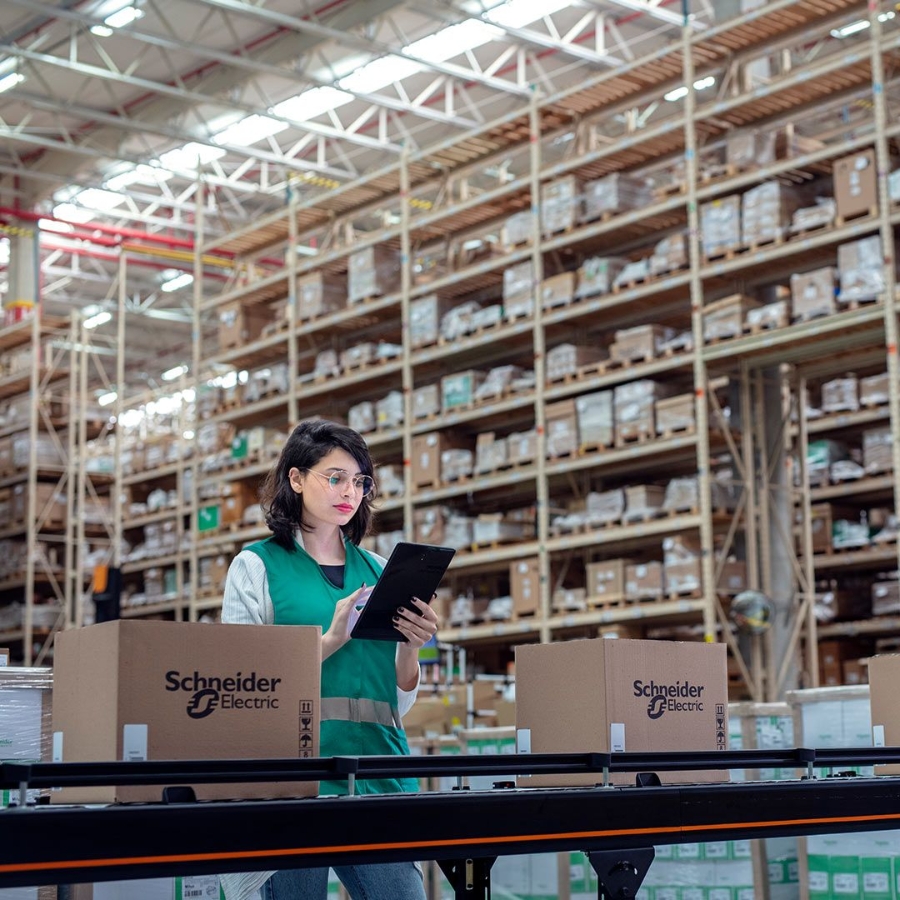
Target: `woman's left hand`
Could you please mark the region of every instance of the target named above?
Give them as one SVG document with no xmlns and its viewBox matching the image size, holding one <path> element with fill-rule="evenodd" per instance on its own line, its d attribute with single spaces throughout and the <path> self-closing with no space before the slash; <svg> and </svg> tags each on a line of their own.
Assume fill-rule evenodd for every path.
<svg viewBox="0 0 900 900">
<path fill-rule="evenodd" d="M 437 613 L 430 605 L 417 598 L 413 598 L 413 603 L 419 612 L 403 607 L 398 608 L 393 619 L 394 627 L 406 638 L 407 646 L 418 649 L 425 645 L 436 634 L 439 624 Z"/>
</svg>

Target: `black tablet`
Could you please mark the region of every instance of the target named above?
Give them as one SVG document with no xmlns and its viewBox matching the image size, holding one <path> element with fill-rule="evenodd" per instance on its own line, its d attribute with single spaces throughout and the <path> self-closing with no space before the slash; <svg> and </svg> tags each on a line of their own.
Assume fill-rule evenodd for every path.
<svg viewBox="0 0 900 900">
<path fill-rule="evenodd" d="M 428 603 L 437 589 L 456 551 L 450 548 L 405 542 L 400 542 L 395 546 L 358 619 L 351 631 L 351 638 L 401 642 L 406 639 L 394 626 L 392 621 L 398 607 L 404 605 L 419 612 L 411 598 L 416 597 Z"/>
</svg>

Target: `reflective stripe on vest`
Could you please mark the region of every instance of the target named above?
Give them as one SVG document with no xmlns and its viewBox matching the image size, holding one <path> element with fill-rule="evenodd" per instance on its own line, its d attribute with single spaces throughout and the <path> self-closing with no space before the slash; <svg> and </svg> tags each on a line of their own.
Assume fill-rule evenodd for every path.
<svg viewBox="0 0 900 900">
<path fill-rule="evenodd" d="M 321 699 L 321 720 L 336 720 L 377 724 L 387 727 L 402 728 L 399 711 L 389 703 L 365 698 L 333 697 Z"/>
</svg>

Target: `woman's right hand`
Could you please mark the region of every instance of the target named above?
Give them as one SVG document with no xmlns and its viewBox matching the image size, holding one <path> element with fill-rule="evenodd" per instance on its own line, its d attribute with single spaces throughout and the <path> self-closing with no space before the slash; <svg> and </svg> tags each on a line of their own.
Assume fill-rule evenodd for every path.
<svg viewBox="0 0 900 900">
<path fill-rule="evenodd" d="M 360 589 L 337 602 L 331 624 L 327 631 L 323 634 L 322 643 L 323 660 L 334 653 L 350 640 L 350 632 L 356 619 L 356 607 L 364 604 L 373 589 L 364 585 Z"/>
</svg>

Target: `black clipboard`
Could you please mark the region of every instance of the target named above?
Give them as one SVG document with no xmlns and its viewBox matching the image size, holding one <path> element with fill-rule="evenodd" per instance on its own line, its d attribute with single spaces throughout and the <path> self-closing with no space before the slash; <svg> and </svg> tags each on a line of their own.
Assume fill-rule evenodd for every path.
<svg viewBox="0 0 900 900">
<path fill-rule="evenodd" d="M 403 605 L 417 612 L 417 608 L 412 601 L 412 597 L 417 597 L 427 603 L 431 601 L 456 551 L 451 548 L 405 542 L 399 542 L 394 548 L 359 617 L 351 631 L 351 638 L 403 642 L 406 638 L 394 627 L 393 619 L 399 606 Z"/>
</svg>

